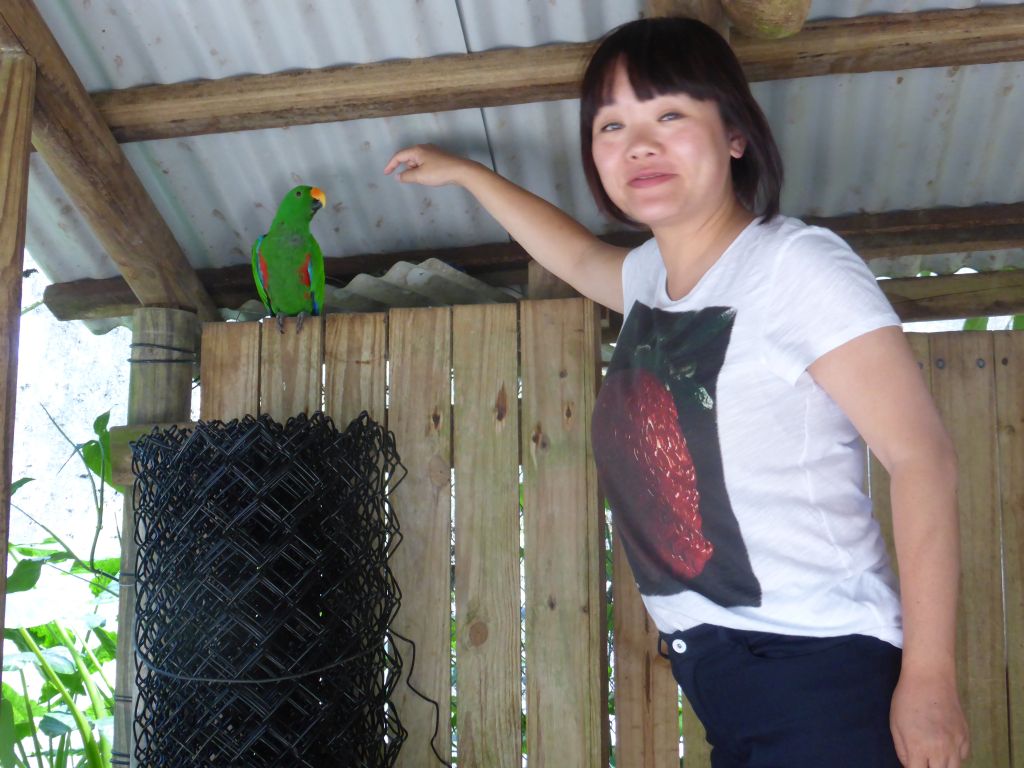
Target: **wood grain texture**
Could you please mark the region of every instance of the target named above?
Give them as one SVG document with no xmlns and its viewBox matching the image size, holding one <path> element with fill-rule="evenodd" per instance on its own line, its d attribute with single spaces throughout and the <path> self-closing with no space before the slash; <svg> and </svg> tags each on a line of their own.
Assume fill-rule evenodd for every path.
<svg viewBox="0 0 1024 768">
<path fill-rule="evenodd" d="M 167 360 L 167 363 L 135 362 L 130 367 L 127 419 L 128 425 L 189 421 L 193 362 L 172 362 L 191 359 L 199 345 L 200 329 L 198 319 L 193 313 L 174 309 L 142 308 L 133 313 L 132 360 Z M 121 569 L 118 621 L 119 628 L 115 677 L 114 752 L 129 755 L 134 753 L 134 700 L 136 695 L 134 639 L 136 546 L 133 500 L 127 496 L 123 505 Z"/>
<path fill-rule="evenodd" d="M 6 564 L 9 532 L 10 495 L 17 387 L 17 366 L 22 292 L 22 278 L 28 182 L 28 165 L 33 97 L 35 85 L 35 67 L 31 58 L 21 53 L 0 52 L 0 563 Z M 7 574 L 5 565 L 0 574 L 0 595 L 6 595 Z M 0 629 L 4 626 L 4 607 L 0 604 Z"/>
<path fill-rule="evenodd" d="M 862 258 L 869 261 L 875 258 L 1024 247 L 1024 203 L 808 218 L 808 223 L 829 228 L 845 239 Z M 1024 306 L 1022 279 L 1011 271 L 979 275 L 954 275 L 911 280 L 901 279 L 880 282 L 903 320 L 1006 314 Z M 343 283 L 362 273 L 379 274 L 401 261 L 417 263 L 436 258 L 494 285 L 500 283 L 498 276 L 518 284 L 528 282 L 535 265 L 519 244 L 506 242 L 451 248 L 325 258 L 327 278 Z M 44 302 L 56 318 L 63 320 L 108 318 L 128 315 L 139 303 L 123 277 L 88 279 L 52 284 L 44 290 Z M 249 264 L 197 271 L 201 280 L 218 307 L 237 308 L 255 296 Z M 649 237 L 649 233 L 632 231 L 604 234 L 601 239 L 623 247 L 636 247 Z M 533 279 L 544 292 L 546 276 Z M 561 298 L 547 293 L 530 298 Z"/>
<path fill-rule="evenodd" d="M 598 331 L 592 302 L 580 299 L 527 301 L 520 303 L 523 396 L 522 457 L 524 477 L 527 691 L 527 742 L 530 765 L 534 768 L 589 768 L 606 763 L 605 670 L 602 536 L 603 525 L 590 446 L 590 417 L 596 392 Z"/>
<path fill-rule="evenodd" d="M 325 316 L 325 411 L 341 430 L 363 411 L 367 412 L 372 420 L 385 424 L 386 364 L 386 315 L 382 313 L 362 314 L 334 314 Z"/>
<path fill-rule="evenodd" d="M 451 735 L 446 716 L 450 699 L 450 652 L 451 430 L 451 317 L 449 308 L 391 310 L 388 315 L 389 355 L 391 368 L 388 428 L 394 433 L 397 449 L 408 474 L 391 496 L 403 539 L 389 562 L 402 593 L 402 603 L 392 627 L 416 644 L 413 683 L 422 693 L 440 704 L 442 716 L 435 748 L 448 760 L 451 753 Z M 398 641 L 405 664 L 393 697 L 401 721 L 409 734 L 396 763 L 399 768 L 418 768 L 436 763 L 430 743 L 435 729 L 435 709 L 413 694 L 406 683 L 412 651 L 406 643 Z"/>
<path fill-rule="evenodd" d="M 143 305 L 179 307 L 197 311 L 203 320 L 220 320 L 216 308 L 78 77 L 31 0 L 5 0 L 0 9 L 0 40 L 17 43 L 36 60 L 37 72 L 32 142 L 63 188 Z"/>
<path fill-rule="evenodd" d="M 997 404 L 997 434 L 999 453 L 999 487 L 1002 515 L 1006 623 L 1007 679 L 1012 768 L 1024 768 L 1024 333 L 1018 331 L 994 333 L 994 364 Z"/>
<path fill-rule="evenodd" d="M 306 318 L 301 331 L 297 331 L 297 319 L 286 317 L 283 334 L 279 330 L 273 318 L 262 322 L 260 345 L 260 412 L 282 423 L 301 413 L 309 415 L 322 408 L 323 317 Z"/>
<path fill-rule="evenodd" d="M 658 653 L 659 633 L 645 608 L 620 540 L 613 535 L 613 565 L 616 744 L 617 765 L 639 768 L 678 768 L 680 733 L 678 714 L 678 686 L 672 674 L 670 662 Z M 687 768 L 700 768 L 703 764 L 692 756 L 699 748 L 690 749 L 687 741 Z"/>
<path fill-rule="evenodd" d="M 933 334 L 930 339 L 932 393 L 956 446 L 959 463 L 959 497 L 961 540 L 961 578 L 958 631 L 958 658 L 960 693 L 972 736 L 972 766 L 1003 766 L 1009 764 L 1009 744 L 1001 568 L 1001 530 L 999 508 L 996 438 L 996 412 L 992 334 L 955 332 Z"/>
<path fill-rule="evenodd" d="M 226 323 L 203 323 L 200 364 L 200 418 L 204 420 L 220 420 L 225 422 L 251 414 L 259 414 L 260 359 L 260 322 Z"/>
<path fill-rule="evenodd" d="M 517 308 L 513 305 L 455 306 L 452 311 L 455 401 L 453 419 L 454 424 L 456 600 L 456 650 L 460 768 L 518 768 L 522 765 L 520 659 L 519 415 L 518 402 Z"/>
<path fill-rule="evenodd" d="M 1024 313 L 1024 270 L 1005 270 L 996 272 L 917 278 L 899 278 L 878 281 L 879 286 L 902 321 L 953 319 L 971 316 L 993 316 Z"/>
<path fill-rule="evenodd" d="M 596 43 L 587 42 L 491 51 L 414 60 L 402 60 L 263 75 L 247 75 L 215 80 L 138 87 L 92 95 L 95 105 L 118 141 L 149 140 L 203 134 L 576 98 L 583 67 Z M 806 24 L 801 32 L 783 40 L 756 40 L 733 33 L 730 41 L 751 82 L 842 73 L 897 70 L 1019 60 L 1024 57 L 1024 8 L 1013 6 L 891 14 L 820 21 Z M 695 5 L 706 0 L 681 0 Z M 667 0 L 650 0 L 662 6 Z"/>
</svg>

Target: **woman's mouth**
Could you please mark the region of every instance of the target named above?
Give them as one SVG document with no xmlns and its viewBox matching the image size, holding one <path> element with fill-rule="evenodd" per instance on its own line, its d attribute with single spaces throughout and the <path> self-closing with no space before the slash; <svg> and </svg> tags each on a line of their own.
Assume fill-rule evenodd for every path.
<svg viewBox="0 0 1024 768">
<path fill-rule="evenodd" d="M 655 186 L 662 184 L 673 178 L 672 174 L 656 172 L 651 172 L 637 175 L 629 180 L 628 185 L 635 188 L 643 188 Z"/>
</svg>

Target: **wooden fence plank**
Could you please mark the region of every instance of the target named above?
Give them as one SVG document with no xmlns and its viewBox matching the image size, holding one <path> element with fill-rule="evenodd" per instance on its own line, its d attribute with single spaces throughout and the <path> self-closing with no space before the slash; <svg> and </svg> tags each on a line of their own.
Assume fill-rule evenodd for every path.
<svg viewBox="0 0 1024 768">
<path fill-rule="evenodd" d="M 387 425 L 394 433 L 398 450 L 408 474 L 391 496 L 403 538 L 390 562 L 402 593 L 402 602 L 392 628 L 416 644 L 413 685 L 440 705 L 441 721 L 436 742 L 437 750 L 447 759 L 451 755 L 450 730 L 447 726 L 450 697 L 451 388 L 450 309 L 392 309 L 388 315 L 391 392 Z M 395 764 L 401 768 L 418 768 L 437 763 L 430 746 L 436 718 L 435 709 L 414 695 L 406 684 L 412 650 L 400 641 L 399 649 L 405 662 L 393 699 L 408 737 Z"/>
<path fill-rule="evenodd" d="M 874 514 L 879 523 L 887 548 L 894 574 L 898 576 L 898 565 L 895 554 L 891 515 L 890 480 L 888 473 L 878 460 L 869 451 L 869 494 L 872 500 Z M 931 388 L 931 372 L 928 333 L 910 333 L 905 335 L 921 370 L 927 386 Z"/>
<path fill-rule="evenodd" d="M 289 418 L 300 413 L 311 414 L 321 408 L 322 356 L 323 327 L 322 318 L 307 318 L 301 332 L 296 331 L 296 318 L 286 318 L 283 333 L 278 331 L 275 320 L 265 321 L 262 326 L 260 364 L 260 411 L 283 423 Z"/>
<path fill-rule="evenodd" d="M 1024 332 L 1000 332 L 994 334 L 994 358 L 997 400 L 999 461 L 999 484 L 1001 499 L 1004 553 L 1004 574 L 1006 618 L 1008 705 L 1010 716 L 1010 748 L 1013 768 L 1024 768 L 1024 476 L 1024 349 Z"/>
<path fill-rule="evenodd" d="M 325 318 L 325 411 L 341 430 L 363 411 L 367 411 L 371 419 L 381 424 L 385 424 L 386 358 L 386 316 L 383 312 L 362 314 L 332 314 Z"/>
<path fill-rule="evenodd" d="M 670 663 L 658 653 L 659 634 L 645 608 L 620 540 L 615 536 L 613 546 L 613 567 L 616 741 L 616 764 L 636 768 L 678 768 L 680 733 L 678 717 L 678 687 L 672 674 Z M 700 748 L 691 749 L 687 741 L 687 768 L 697 768 L 708 763 L 690 759 Z"/>
<path fill-rule="evenodd" d="M 596 389 L 598 332 L 593 304 L 580 299 L 527 301 L 520 303 L 523 394 L 522 459 L 524 471 L 524 511 L 526 583 L 527 745 L 531 768 L 590 768 L 606 764 L 605 670 L 603 581 L 602 526 L 590 445 L 590 418 Z"/>
<path fill-rule="evenodd" d="M 456 650 L 460 768 L 521 768 L 521 743 L 519 509 L 519 446 L 517 313 L 515 305 L 458 306 L 453 309 L 454 425 L 456 588 Z"/>
<path fill-rule="evenodd" d="M 220 323 L 203 323 L 200 365 L 200 418 L 204 420 L 215 420 L 228 421 L 259 412 L 260 332 L 260 322 L 236 323 Z"/>
<path fill-rule="evenodd" d="M 959 459 L 959 496 L 962 568 L 958 630 L 958 657 L 960 692 L 972 736 L 972 766 L 1001 766 L 1009 764 L 1009 742 L 1000 557 L 1001 546 L 996 447 L 996 411 L 993 366 L 993 342 L 991 334 L 954 332 L 933 334 L 930 340 L 932 392 L 954 441 Z"/>
</svg>

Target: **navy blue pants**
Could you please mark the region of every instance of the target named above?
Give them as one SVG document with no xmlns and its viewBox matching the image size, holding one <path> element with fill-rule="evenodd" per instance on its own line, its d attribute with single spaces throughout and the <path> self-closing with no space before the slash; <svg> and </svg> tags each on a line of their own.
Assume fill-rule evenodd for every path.
<svg viewBox="0 0 1024 768">
<path fill-rule="evenodd" d="M 661 637 L 661 650 L 671 661 L 673 674 L 707 731 L 713 768 L 899 768 L 889 724 L 890 701 L 899 675 L 902 651 L 878 639 L 860 635 L 825 638 L 810 638 L 726 629 L 708 624 Z"/>
</svg>

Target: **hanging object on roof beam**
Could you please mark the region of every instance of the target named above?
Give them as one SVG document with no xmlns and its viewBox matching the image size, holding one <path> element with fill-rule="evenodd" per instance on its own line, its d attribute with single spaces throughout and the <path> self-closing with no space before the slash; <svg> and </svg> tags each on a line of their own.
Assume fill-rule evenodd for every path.
<svg viewBox="0 0 1024 768">
<path fill-rule="evenodd" d="M 744 35 L 758 39 L 781 39 L 795 34 L 801 30 L 808 14 L 811 0 L 720 0 L 723 9 L 734 27 Z"/>
</svg>

